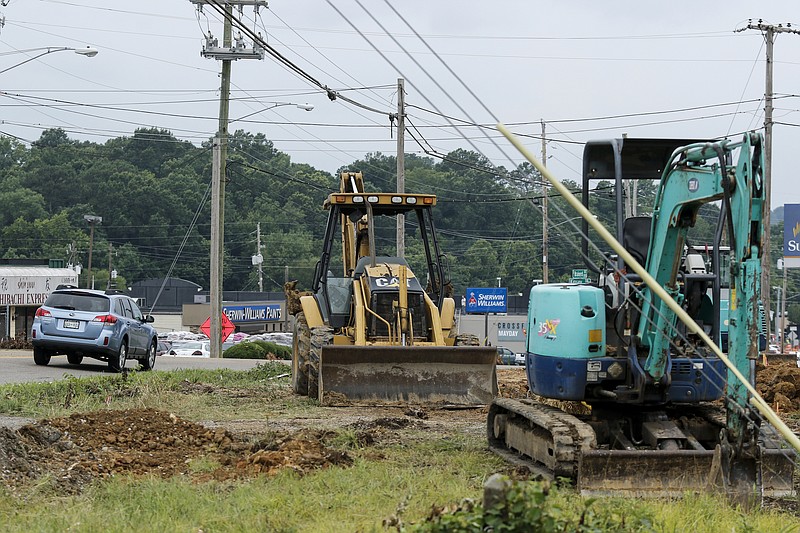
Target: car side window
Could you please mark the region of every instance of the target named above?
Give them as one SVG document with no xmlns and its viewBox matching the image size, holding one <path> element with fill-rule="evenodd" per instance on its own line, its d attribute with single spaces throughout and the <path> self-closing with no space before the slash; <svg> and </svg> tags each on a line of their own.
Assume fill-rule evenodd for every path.
<svg viewBox="0 0 800 533">
<path fill-rule="evenodd" d="M 114 313 L 118 315 L 119 316 L 125 316 L 124 314 L 124 310 L 120 299 L 118 299 L 114 301 Z"/>
<path fill-rule="evenodd" d="M 137 320 L 141 320 L 143 319 L 143 315 L 141 311 L 138 307 L 135 302 L 126 299 L 126 301 L 130 304 L 132 308 L 133 318 Z"/>
<path fill-rule="evenodd" d="M 121 299 L 122 304 L 124 311 L 124 316 L 128 318 L 133 318 L 133 312 L 131 307 L 131 303 L 129 300 L 125 299 Z"/>
</svg>

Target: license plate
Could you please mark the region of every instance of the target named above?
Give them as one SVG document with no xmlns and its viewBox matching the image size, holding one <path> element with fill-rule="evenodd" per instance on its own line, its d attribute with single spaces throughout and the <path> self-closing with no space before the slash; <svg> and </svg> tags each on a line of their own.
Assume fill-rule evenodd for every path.
<svg viewBox="0 0 800 533">
<path fill-rule="evenodd" d="M 64 328 L 69 329 L 79 329 L 79 321 L 77 320 L 64 320 L 63 325 Z"/>
</svg>

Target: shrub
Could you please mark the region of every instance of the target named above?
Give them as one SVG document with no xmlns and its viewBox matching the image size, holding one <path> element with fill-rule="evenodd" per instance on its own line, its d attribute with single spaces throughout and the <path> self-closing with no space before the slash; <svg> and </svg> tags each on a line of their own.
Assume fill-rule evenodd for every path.
<svg viewBox="0 0 800 533">
<path fill-rule="evenodd" d="M 291 359 L 291 348 L 266 341 L 260 340 L 253 341 L 243 341 L 222 352 L 224 358 L 253 359 L 280 359 L 287 360 Z"/>
<path fill-rule="evenodd" d="M 628 502 L 617 502 L 610 500 L 600 503 L 594 499 L 575 498 L 561 492 L 548 482 L 525 482 L 515 481 L 510 483 L 503 501 L 488 509 L 484 509 L 480 503 L 467 500 L 458 505 L 445 508 L 435 506 L 425 522 L 397 528 L 401 530 L 428 533 L 437 533 L 528 532 L 557 533 L 576 532 L 583 533 L 609 531 L 638 533 L 655 531 L 653 519 L 646 511 L 637 509 Z"/>
<path fill-rule="evenodd" d="M 32 342 L 25 338 L 3 338 L 0 342 L 0 349 L 32 349 Z"/>
</svg>

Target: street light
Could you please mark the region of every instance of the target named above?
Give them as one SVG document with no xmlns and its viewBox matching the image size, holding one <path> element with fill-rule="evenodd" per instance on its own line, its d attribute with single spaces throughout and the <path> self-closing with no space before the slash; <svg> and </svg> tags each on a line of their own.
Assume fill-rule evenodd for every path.
<svg viewBox="0 0 800 533">
<path fill-rule="evenodd" d="M 223 294 L 224 217 L 225 175 L 227 152 L 228 125 L 234 122 L 262 112 L 271 109 L 283 106 L 294 106 L 309 112 L 315 107 L 310 104 L 300 104 L 285 102 L 279 102 L 234 120 L 228 120 L 228 100 L 227 95 L 222 96 L 218 135 L 214 142 L 212 165 L 211 212 L 210 249 L 210 322 L 211 358 L 221 357 L 222 352 L 221 343 L 221 322 Z M 230 61 L 225 60 L 223 64 L 223 94 L 230 81 L 224 81 L 229 74 Z"/>
<path fill-rule="evenodd" d="M 93 215 L 84 215 L 84 220 L 88 222 L 90 226 L 90 244 L 89 248 L 87 283 L 87 288 L 93 288 L 92 275 L 92 261 L 93 241 L 93 237 L 95 224 L 102 223 L 102 217 Z"/>
<path fill-rule="evenodd" d="M 1 74 L 51 53 L 65 51 L 73 51 L 74 53 L 88 57 L 93 57 L 98 54 L 98 50 L 87 46 L 86 48 L 58 47 L 44 47 L 18 50 L 2 53 L 0 53 L 0 56 L 10 55 L 12 54 L 34 52 L 41 52 L 36 55 L 29 58 L 21 62 L 6 68 L 0 71 Z"/>
<path fill-rule="evenodd" d="M 306 103 L 302 104 L 293 103 L 287 102 L 279 102 L 272 105 L 250 113 L 235 119 L 228 121 L 231 123 L 242 120 L 263 112 L 269 110 L 279 107 L 286 106 L 292 106 L 306 111 L 310 111 L 314 109 L 314 105 Z"/>
</svg>

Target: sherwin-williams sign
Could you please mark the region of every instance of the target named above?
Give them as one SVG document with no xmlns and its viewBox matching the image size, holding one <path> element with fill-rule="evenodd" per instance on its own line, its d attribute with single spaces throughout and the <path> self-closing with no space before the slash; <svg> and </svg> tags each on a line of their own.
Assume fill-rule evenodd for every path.
<svg viewBox="0 0 800 533">
<path fill-rule="evenodd" d="M 503 313 L 507 312 L 507 288 L 468 288 L 466 295 L 466 313 Z"/>
<path fill-rule="evenodd" d="M 265 305 L 257 305 L 227 306 L 223 307 L 223 313 L 234 323 L 248 322 L 281 321 L 281 308 L 280 304 L 267 304 Z"/>
<path fill-rule="evenodd" d="M 785 204 L 784 208 L 784 266 L 794 268 L 800 267 L 800 204 Z"/>
</svg>

